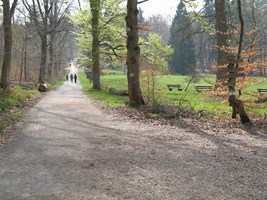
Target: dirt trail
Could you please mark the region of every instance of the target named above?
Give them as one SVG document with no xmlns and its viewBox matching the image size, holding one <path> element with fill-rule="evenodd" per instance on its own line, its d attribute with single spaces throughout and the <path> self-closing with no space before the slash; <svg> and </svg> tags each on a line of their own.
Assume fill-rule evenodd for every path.
<svg viewBox="0 0 267 200">
<path fill-rule="evenodd" d="M 219 135 L 180 129 L 177 127 L 157 126 L 124 120 L 104 114 L 97 108 L 82 94 L 80 85 L 67 82 L 57 90 L 50 92 L 34 107 L 29 111 L 23 122 L 8 144 L 0 148 L 0 200 L 49 200 L 55 199 L 66 200 L 97 199 L 101 200 L 126 199 L 177 200 L 192 199 L 243 199 L 267 199 L 267 140 L 263 136 L 251 135 L 237 135 L 233 134 Z"/>
</svg>

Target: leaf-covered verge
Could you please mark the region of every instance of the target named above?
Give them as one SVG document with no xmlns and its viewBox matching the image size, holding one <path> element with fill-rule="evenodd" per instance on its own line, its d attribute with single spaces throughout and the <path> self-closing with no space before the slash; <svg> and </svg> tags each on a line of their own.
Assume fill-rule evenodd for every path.
<svg viewBox="0 0 267 200">
<path fill-rule="evenodd" d="M 222 117 L 214 116 L 210 114 L 204 112 L 197 112 L 185 110 L 182 109 L 178 110 L 172 107 L 163 107 L 157 110 L 158 109 L 148 108 L 138 108 L 140 109 L 123 107 L 113 108 L 103 107 L 102 109 L 106 112 L 115 116 L 120 117 L 124 119 L 129 119 L 135 121 L 140 121 L 143 123 L 149 123 L 158 126 L 168 125 L 173 126 L 177 126 L 186 130 L 191 131 L 200 131 L 209 132 L 213 134 L 242 134 L 263 135 L 267 136 L 267 119 L 254 118 L 252 123 L 243 125 L 239 119 L 232 119 L 228 116 Z"/>
<path fill-rule="evenodd" d="M 6 90 L 1 90 L 0 93 L 0 144 L 5 142 L 6 140 L 17 126 L 19 121 L 21 120 L 27 110 L 37 102 L 44 95 L 41 93 L 39 93 L 37 89 L 33 89 L 25 88 L 19 86 L 16 86 L 9 88 Z"/>
</svg>

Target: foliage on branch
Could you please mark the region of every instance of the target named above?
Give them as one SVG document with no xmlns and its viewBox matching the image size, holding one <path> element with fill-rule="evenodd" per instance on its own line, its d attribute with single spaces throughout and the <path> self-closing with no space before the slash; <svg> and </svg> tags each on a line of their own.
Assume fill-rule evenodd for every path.
<svg viewBox="0 0 267 200">
<path fill-rule="evenodd" d="M 102 64 L 103 65 L 110 63 L 117 65 L 120 65 L 125 62 L 123 59 L 126 53 L 125 44 L 126 38 L 124 17 L 126 16 L 126 11 L 122 4 L 123 0 L 102 0 L 100 6 L 99 27 L 100 37 L 99 35 L 100 49 L 100 53 Z M 83 52 L 80 56 L 82 63 L 87 65 L 91 63 L 91 58 L 90 54 L 92 46 L 91 47 L 92 39 L 92 25 L 91 20 L 92 16 L 90 10 L 89 4 L 84 10 L 81 10 L 69 18 L 75 23 L 78 28 L 77 36 L 76 39 L 80 48 L 80 52 Z"/>
<path fill-rule="evenodd" d="M 142 92 L 147 105 L 155 105 L 160 96 L 160 91 L 158 85 L 159 80 L 163 74 L 168 74 L 168 57 L 172 54 L 173 50 L 169 45 L 165 45 L 162 37 L 158 35 L 153 33 L 148 35 L 148 41 L 141 41 L 141 55 L 142 59 L 141 60 L 142 64 L 141 71 Z"/>
</svg>

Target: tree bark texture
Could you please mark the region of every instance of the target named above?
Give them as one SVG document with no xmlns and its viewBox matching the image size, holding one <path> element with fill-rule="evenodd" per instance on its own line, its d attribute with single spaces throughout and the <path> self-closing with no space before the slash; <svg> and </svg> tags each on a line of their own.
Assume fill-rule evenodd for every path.
<svg viewBox="0 0 267 200">
<path fill-rule="evenodd" d="M 217 62 L 218 66 L 224 64 L 226 64 L 221 62 L 227 55 L 227 49 L 228 45 L 227 40 L 227 27 L 226 18 L 225 5 L 225 1 L 223 0 L 215 0 L 216 25 L 217 44 L 218 48 L 218 58 Z M 235 92 L 235 87 L 236 77 L 233 77 L 228 79 L 229 87 L 229 96 L 228 101 L 230 105 L 231 107 L 232 105 L 232 118 L 236 118 L 237 114 L 239 114 L 242 123 L 245 123 L 250 122 L 249 118 L 245 111 L 243 102 L 236 97 Z M 242 37 L 240 37 L 239 51 L 238 52 L 237 58 L 240 58 L 242 41 Z M 233 70 L 238 65 L 233 63 L 229 63 L 228 68 Z M 240 3 L 238 7 L 239 11 L 239 16 L 241 13 L 241 5 Z M 241 26 L 245 25 L 244 24 L 242 20 L 241 21 Z M 243 27 L 240 29 L 243 30 Z"/>
<path fill-rule="evenodd" d="M 9 0 L 2 0 L 3 4 L 3 18 L 4 36 L 4 55 L 2 67 L 1 78 L 0 86 L 3 88 L 7 88 L 9 84 L 9 80 L 11 64 L 11 60 L 12 44 L 12 34 L 11 21 L 10 4 Z"/>
<path fill-rule="evenodd" d="M 241 58 L 242 46 L 243 42 L 244 30 L 244 22 L 242 14 L 242 10 L 241 1 L 239 0 L 237 0 L 238 6 L 238 12 L 240 23 L 240 32 L 239 45 L 237 59 Z M 235 97 L 237 102 L 238 102 L 236 106 L 235 106 L 239 114 L 242 124 L 250 122 L 250 120 L 244 108 L 244 106 L 243 102 Z M 238 68 L 238 62 L 236 65 L 236 68 Z M 231 103 L 230 100 L 229 103 Z M 230 90 L 230 85 L 229 88 Z"/>
<path fill-rule="evenodd" d="M 51 80 L 52 79 L 52 75 L 54 60 L 54 33 L 51 33 L 50 36 L 49 46 L 48 50 L 49 54 L 48 72 L 48 80 Z"/>
<path fill-rule="evenodd" d="M 92 15 L 92 34 L 93 38 L 92 45 L 92 59 L 93 67 L 92 65 L 93 81 L 93 88 L 96 89 L 101 89 L 100 86 L 100 59 L 99 50 L 100 46 L 99 35 L 99 23 L 100 5 L 100 0 L 94 1 L 96 0 L 90 0 L 91 11 Z"/>
<path fill-rule="evenodd" d="M 22 80 L 24 75 L 24 80 L 26 83 L 27 79 L 27 49 L 28 37 L 26 33 L 25 39 L 24 37 L 22 47 L 21 62 L 21 66 L 20 79 L 20 83 Z"/>
<path fill-rule="evenodd" d="M 24 67 L 24 80 L 27 81 L 27 51 L 28 39 L 28 35 L 26 34 L 25 38 L 25 42 L 24 55 L 24 59 L 23 63 Z"/>
<path fill-rule="evenodd" d="M 40 67 L 39 76 L 38 83 L 44 83 L 45 81 L 45 73 L 47 58 L 47 36 L 45 33 L 41 38 L 41 56 Z"/>
<path fill-rule="evenodd" d="M 225 1 L 223 0 L 215 0 L 215 7 L 216 25 L 217 44 L 217 45 L 218 52 L 217 63 L 218 66 L 222 65 L 222 61 L 225 56 L 226 58 L 227 52 L 227 48 L 226 50 L 227 44 L 228 35 L 227 32 L 226 13 L 225 8 Z"/>
<path fill-rule="evenodd" d="M 138 32 L 138 19 L 137 17 L 138 13 L 137 4 L 137 0 L 128 0 L 127 3 L 126 29 L 127 31 L 127 75 L 128 83 L 129 101 L 129 105 L 132 106 L 138 106 L 143 105 L 145 104 L 142 95 L 140 85 L 139 75 L 140 73 L 140 48 L 138 43 L 139 39 Z"/>
<path fill-rule="evenodd" d="M 236 118 L 236 114 L 239 114 L 241 121 L 244 124 L 250 122 L 250 120 L 244 108 L 244 103 L 240 100 L 234 95 L 230 95 L 228 99 L 228 101 L 232 107 L 232 118 Z"/>
</svg>

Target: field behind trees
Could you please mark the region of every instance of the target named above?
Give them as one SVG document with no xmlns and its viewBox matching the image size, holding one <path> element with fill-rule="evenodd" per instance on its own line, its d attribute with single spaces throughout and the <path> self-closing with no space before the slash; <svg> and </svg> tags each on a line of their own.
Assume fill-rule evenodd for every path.
<svg viewBox="0 0 267 200">
<path fill-rule="evenodd" d="M 214 115 L 215 114 L 219 116 L 230 116 L 231 108 L 227 100 L 227 93 L 222 93 L 219 95 L 212 91 L 204 91 L 198 92 L 195 90 L 195 86 L 200 85 L 210 85 L 214 84 L 216 76 L 211 74 L 199 74 L 189 83 L 192 77 L 179 75 L 164 75 L 157 78 L 155 94 L 158 105 L 176 106 L 196 111 Z M 101 78 L 101 87 L 104 89 L 99 91 L 90 89 L 92 87 L 89 81 L 83 73 L 80 73 L 79 77 L 83 85 L 85 93 L 89 90 L 88 94 L 104 106 L 118 107 L 125 106 L 125 101 L 127 101 L 127 97 L 123 96 L 112 95 L 109 91 L 112 88 L 127 90 L 127 78 L 122 70 L 113 71 L 111 70 L 103 70 Z M 254 103 L 258 96 L 257 88 L 264 88 L 267 84 L 267 79 L 262 77 L 250 77 L 249 81 L 253 80 L 248 87 L 242 89 L 243 94 L 239 97 L 246 102 L 246 108 L 252 116 L 263 118 L 266 117 L 267 108 L 266 103 Z M 180 84 L 184 90 L 180 91 L 176 89 L 169 91 L 166 84 Z M 145 91 L 146 83 L 141 81 L 142 90 Z M 145 98 L 148 94 L 144 94 Z M 187 90 L 185 90 L 187 86 Z"/>
</svg>

